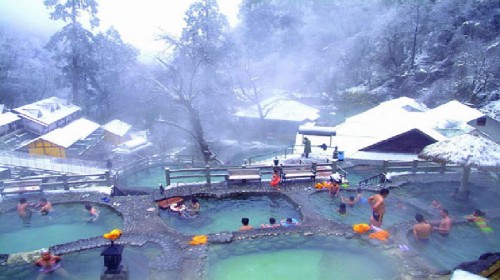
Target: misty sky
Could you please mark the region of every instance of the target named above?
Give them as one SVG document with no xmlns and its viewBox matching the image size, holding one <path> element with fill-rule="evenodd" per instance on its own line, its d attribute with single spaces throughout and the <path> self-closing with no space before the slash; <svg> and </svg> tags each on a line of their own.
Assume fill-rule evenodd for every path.
<svg viewBox="0 0 500 280">
<path fill-rule="evenodd" d="M 193 0 L 97 0 L 99 7 L 98 17 L 101 21 L 101 31 L 113 26 L 120 32 L 124 41 L 133 45 L 141 50 L 141 60 L 146 60 L 164 47 L 161 43 L 155 40 L 159 33 L 163 30 L 170 34 L 179 35 L 184 25 L 184 14 Z M 49 36 L 63 26 L 62 21 L 52 21 L 49 17 L 49 11 L 43 4 L 43 0 L 0 0 L 0 24 L 12 28 L 17 27 L 29 32 Z M 236 25 L 238 21 L 237 14 L 241 0 L 218 0 L 221 13 L 225 14 L 232 26 Z"/>
</svg>

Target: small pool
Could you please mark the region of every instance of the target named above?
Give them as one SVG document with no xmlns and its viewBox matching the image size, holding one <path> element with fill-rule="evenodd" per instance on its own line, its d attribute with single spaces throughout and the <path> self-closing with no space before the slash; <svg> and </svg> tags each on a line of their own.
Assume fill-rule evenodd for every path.
<svg viewBox="0 0 500 280">
<path fill-rule="evenodd" d="M 376 193 L 365 191 L 363 193 L 364 199 L 352 207 L 347 206 L 347 215 L 340 215 L 337 211 L 341 202 L 341 195 L 347 198 L 352 195 L 357 195 L 353 192 L 341 191 L 339 197 L 335 198 L 330 197 L 327 191 L 319 191 L 310 195 L 309 198 L 310 203 L 313 204 L 318 212 L 325 217 L 344 224 L 351 225 L 362 223 L 369 223 L 372 211 L 366 199 Z M 428 218 L 430 214 L 428 212 L 407 203 L 405 203 L 394 197 L 391 193 L 386 200 L 386 213 L 383 220 L 383 229 L 399 223 L 411 221 L 413 223 L 415 214 L 419 212 Z"/>
<path fill-rule="evenodd" d="M 384 253 L 358 240 L 352 240 L 340 238 L 335 239 L 324 237 L 302 237 L 290 235 L 292 236 L 271 237 L 261 238 L 255 240 L 236 242 L 222 246 L 214 245 L 209 245 L 208 270 L 208 279 L 220 280 L 227 279 L 285 279 L 290 280 L 319 279 L 392 279 L 397 276 L 396 267 Z"/>
<path fill-rule="evenodd" d="M 103 206 L 96 206 L 100 214 L 99 219 L 95 222 L 85 222 L 88 215 L 84 210 L 84 205 L 77 203 L 54 204 L 54 211 L 48 215 L 44 216 L 39 215 L 37 212 L 33 212 L 29 226 L 25 226 L 19 217 L 17 211 L 12 211 L 0 214 L 0 253 L 6 254 L 31 251 L 80 239 L 98 236 L 115 228 L 121 228 L 123 223 L 121 216 L 110 208 Z"/>
<path fill-rule="evenodd" d="M 89 280 L 99 279 L 103 266 L 103 258 L 100 254 L 104 248 L 99 248 L 76 253 L 67 254 L 62 256 L 63 260 L 62 262 L 64 269 L 73 277 L 70 279 Z M 150 279 L 149 261 L 161 254 L 161 250 L 149 243 L 142 247 L 132 246 L 125 246 L 122 257 L 122 264 L 128 267 L 130 279 L 135 279 L 139 280 L 146 279 Z M 0 266 L 0 279 L 34 279 L 39 275 L 38 268 L 32 264 L 23 264 L 14 266 Z M 54 274 L 46 279 L 66 279 Z M 168 278 L 172 280 L 177 278 Z"/>
<path fill-rule="evenodd" d="M 483 233 L 474 223 L 453 225 L 449 237 L 445 238 L 433 233 L 428 244 L 422 244 L 415 242 L 412 235 L 409 236 L 411 248 L 416 250 L 434 266 L 438 268 L 450 270 L 462 262 L 477 260 L 479 256 L 487 252 L 496 252 L 500 251 L 500 220 L 488 221 L 488 225 L 494 230 L 490 233 Z"/>
<path fill-rule="evenodd" d="M 483 186 L 470 184 L 470 188 L 471 194 L 467 202 L 457 200 L 451 196 L 459 186 L 461 182 L 434 182 L 432 183 L 412 183 L 406 184 L 398 188 L 391 189 L 391 194 L 401 199 L 428 211 L 435 213 L 436 217 L 439 212 L 432 209 L 431 204 L 433 200 L 437 200 L 441 202 L 443 208 L 447 208 L 451 216 L 461 216 L 471 214 L 474 208 L 478 208 L 488 213 L 489 210 L 498 209 L 498 197 L 500 197 L 500 188 L 497 186 Z"/>
<path fill-rule="evenodd" d="M 238 195 L 225 198 L 199 198 L 201 209 L 199 215 L 191 219 L 180 218 L 178 215 L 168 211 L 161 211 L 160 215 L 168 225 L 183 233 L 192 234 L 203 234 L 220 232 L 225 231 L 237 231 L 241 226 L 241 219 L 245 217 L 249 218 L 250 224 L 254 227 L 260 227 L 261 224 L 268 223 L 269 218 L 274 217 L 277 221 L 284 218 L 291 217 L 300 220 L 300 213 L 295 205 L 283 196 L 279 195 Z M 190 205 L 189 200 L 185 204 Z"/>
</svg>

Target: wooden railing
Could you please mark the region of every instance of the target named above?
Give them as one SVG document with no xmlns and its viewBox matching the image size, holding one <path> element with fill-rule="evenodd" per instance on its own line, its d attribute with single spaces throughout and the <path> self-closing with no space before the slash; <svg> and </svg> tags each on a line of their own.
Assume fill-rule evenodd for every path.
<svg viewBox="0 0 500 280">
<path fill-rule="evenodd" d="M 228 174 L 227 170 L 230 169 L 247 168 L 246 165 L 238 166 L 224 166 L 223 168 L 219 167 L 211 167 L 207 165 L 203 168 L 197 168 L 179 169 L 173 170 L 169 168 L 165 168 L 165 181 L 167 186 L 172 184 L 173 180 L 186 179 L 189 181 L 194 182 L 195 179 L 197 183 L 204 183 L 211 184 L 217 178 L 225 178 Z M 256 169 L 256 168 L 260 170 L 261 175 L 269 175 L 273 173 L 273 169 L 277 166 L 269 165 L 253 165 L 247 167 L 249 168 Z M 316 163 L 310 164 L 312 169 L 316 170 L 326 166 L 330 167 L 332 171 L 338 170 L 336 162 L 331 162 L 327 163 Z M 294 165 L 280 165 L 280 167 L 287 166 L 296 166 Z M 298 166 L 305 166 L 303 165 L 295 165 Z"/>
<path fill-rule="evenodd" d="M 383 173 L 403 171 L 408 171 L 414 173 L 422 171 L 434 172 L 438 172 L 443 173 L 448 169 L 455 169 L 459 167 L 458 165 L 447 164 L 443 163 L 437 163 L 430 161 L 423 161 L 415 160 L 413 161 L 404 162 L 396 161 L 383 161 L 382 170 L 383 168 Z"/>
<path fill-rule="evenodd" d="M 109 172 L 104 173 L 97 174 L 79 175 L 65 175 L 39 176 L 27 177 L 20 179 L 10 180 L 6 180 L 0 181 L 0 188 L 3 188 L 3 185 L 11 181 L 21 182 L 25 181 L 36 180 L 41 180 L 40 186 L 42 190 L 53 190 L 57 189 L 68 190 L 72 187 L 77 188 L 83 188 L 90 187 L 91 184 L 98 184 L 101 186 L 106 186 L 110 187 L 115 183 Z"/>
<path fill-rule="evenodd" d="M 292 155 L 294 152 L 294 146 L 289 146 L 282 149 L 275 151 L 265 153 L 250 157 L 246 160 L 246 164 L 251 166 L 254 162 L 258 162 L 260 158 L 261 159 L 268 159 L 274 157 L 279 157 L 283 159 L 286 159 L 288 155 Z"/>
</svg>

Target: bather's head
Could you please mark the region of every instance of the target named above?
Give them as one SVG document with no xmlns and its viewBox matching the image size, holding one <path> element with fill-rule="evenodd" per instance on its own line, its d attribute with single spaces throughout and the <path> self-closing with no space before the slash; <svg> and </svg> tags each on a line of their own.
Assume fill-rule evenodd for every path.
<svg viewBox="0 0 500 280">
<path fill-rule="evenodd" d="M 249 219 L 247 218 L 242 218 L 242 220 L 241 221 L 244 226 L 248 226 L 249 222 Z"/>
<path fill-rule="evenodd" d="M 415 220 L 419 223 L 424 221 L 424 218 L 422 214 L 418 213 L 415 215 Z"/>
</svg>

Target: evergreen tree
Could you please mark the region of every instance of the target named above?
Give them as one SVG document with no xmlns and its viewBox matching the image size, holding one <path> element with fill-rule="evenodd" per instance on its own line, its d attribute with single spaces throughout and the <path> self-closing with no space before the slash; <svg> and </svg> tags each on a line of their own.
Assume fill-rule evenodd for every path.
<svg viewBox="0 0 500 280">
<path fill-rule="evenodd" d="M 89 18 L 90 28 L 98 27 L 99 21 L 96 15 L 98 3 L 94 0 L 43 0 L 46 7 L 53 10 L 50 15 L 52 20 L 62 20 L 68 24 L 52 36 L 46 46 L 46 48 L 52 51 L 58 67 L 62 69 L 64 79 L 61 82 L 60 87 L 71 87 L 71 93 L 68 99 L 71 102 L 83 107 L 85 111 L 89 111 L 90 107 L 98 100 L 98 85 L 96 75 L 98 66 L 94 59 L 94 48 L 93 50 L 94 37 L 92 33 L 83 27 L 79 20 L 81 15 L 86 14 Z"/>
</svg>

